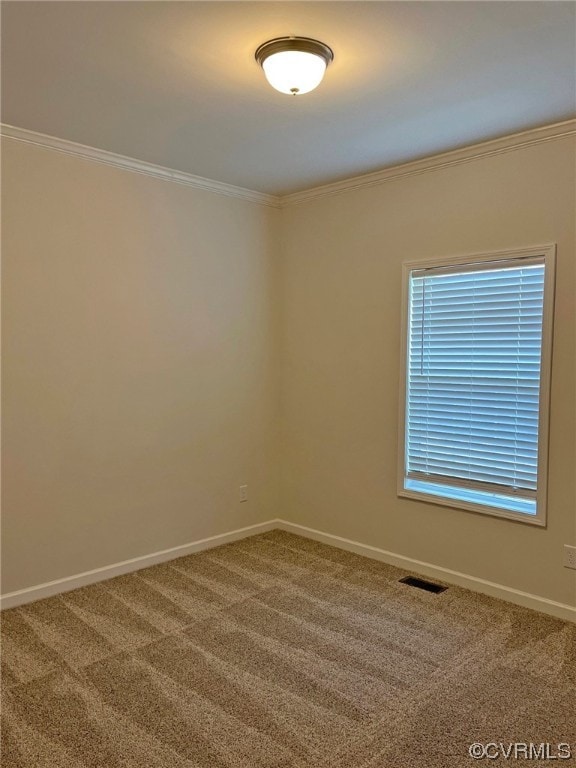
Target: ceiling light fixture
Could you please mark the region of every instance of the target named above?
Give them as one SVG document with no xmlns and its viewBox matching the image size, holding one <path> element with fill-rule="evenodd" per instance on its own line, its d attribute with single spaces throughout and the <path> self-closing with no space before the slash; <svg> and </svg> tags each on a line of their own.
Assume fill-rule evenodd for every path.
<svg viewBox="0 0 576 768">
<path fill-rule="evenodd" d="M 259 46 L 255 53 L 256 60 L 262 67 L 269 83 L 277 90 L 285 94 L 298 95 L 309 92 L 318 86 L 322 80 L 327 66 L 334 58 L 333 52 L 329 46 L 317 40 L 303 37 L 284 37 L 270 40 Z"/>
</svg>

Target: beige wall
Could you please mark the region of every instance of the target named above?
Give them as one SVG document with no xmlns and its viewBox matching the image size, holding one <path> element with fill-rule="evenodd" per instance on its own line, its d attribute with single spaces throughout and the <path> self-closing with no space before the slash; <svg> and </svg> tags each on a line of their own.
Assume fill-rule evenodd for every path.
<svg viewBox="0 0 576 768">
<path fill-rule="evenodd" d="M 576 574 L 562 567 L 562 544 L 576 543 L 575 452 L 575 211 L 574 143 L 565 139 L 278 210 L 205 192 L 3 139 L 3 594 L 281 516 L 304 525 L 575 606 Z M 552 398 L 549 522 L 547 530 L 396 497 L 401 264 L 403 260 L 552 242 L 558 242 L 557 288 Z M 249 503 L 238 504 L 238 486 L 249 485 Z"/>
<path fill-rule="evenodd" d="M 3 139 L 3 554 L 3 593 L 9 592 L 193 541 L 277 516 L 277 348 L 276 255 L 278 211 L 242 200 L 201 191 Z M 249 485 L 249 503 L 238 504 L 239 485 Z"/>
<path fill-rule="evenodd" d="M 576 605 L 576 573 L 563 567 L 563 543 L 576 544 L 575 453 L 575 160 L 573 139 L 563 139 L 291 207 L 283 211 L 283 257 L 282 278 L 284 315 L 282 345 L 282 516 L 304 525 L 570 605 Z M 399 498 L 396 494 L 401 278 L 401 263 L 408 259 L 464 254 L 557 241 L 558 252 L 551 418 L 548 529 Z"/>
</svg>

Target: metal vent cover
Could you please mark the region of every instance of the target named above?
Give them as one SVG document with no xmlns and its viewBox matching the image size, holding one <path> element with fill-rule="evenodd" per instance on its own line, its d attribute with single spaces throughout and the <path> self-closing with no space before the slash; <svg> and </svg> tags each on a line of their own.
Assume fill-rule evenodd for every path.
<svg viewBox="0 0 576 768">
<path fill-rule="evenodd" d="M 415 577 L 409 576 L 398 580 L 402 583 L 433 593 L 440 593 L 446 590 L 447 587 L 422 579 Z"/>
</svg>

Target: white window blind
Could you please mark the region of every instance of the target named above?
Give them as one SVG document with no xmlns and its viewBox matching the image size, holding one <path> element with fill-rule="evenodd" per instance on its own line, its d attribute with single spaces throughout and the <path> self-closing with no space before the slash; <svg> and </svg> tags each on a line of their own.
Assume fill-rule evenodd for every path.
<svg viewBox="0 0 576 768">
<path fill-rule="evenodd" d="M 411 270 L 409 274 L 404 488 L 450 499 L 496 507 L 524 515 L 535 515 L 539 472 L 539 434 L 545 278 L 545 257 L 528 257 Z"/>
</svg>

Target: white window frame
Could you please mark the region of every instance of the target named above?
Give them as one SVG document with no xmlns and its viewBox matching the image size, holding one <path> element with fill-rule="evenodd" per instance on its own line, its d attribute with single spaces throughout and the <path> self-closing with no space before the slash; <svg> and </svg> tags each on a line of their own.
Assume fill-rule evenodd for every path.
<svg viewBox="0 0 576 768">
<path fill-rule="evenodd" d="M 553 331 L 556 244 L 551 244 L 461 256 L 443 257 L 403 262 L 402 305 L 398 460 L 398 496 L 429 503 L 508 519 L 542 527 L 546 526 L 550 395 Z M 412 271 L 432 268 L 495 262 L 518 258 L 542 258 L 545 265 L 544 278 L 541 361 L 539 397 L 537 488 L 535 515 L 512 511 L 497 507 L 435 495 L 405 488 L 406 472 L 406 442 L 407 382 L 410 278 Z"/>
</svg>

